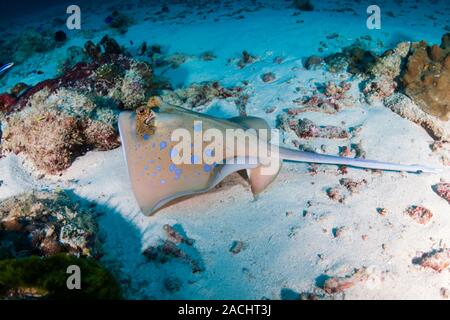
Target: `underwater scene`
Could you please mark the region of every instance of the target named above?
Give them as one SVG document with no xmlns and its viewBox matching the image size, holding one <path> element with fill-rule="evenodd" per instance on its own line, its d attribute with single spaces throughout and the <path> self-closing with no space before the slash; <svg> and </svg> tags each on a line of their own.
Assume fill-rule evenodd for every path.
<svg viewBox="0 0 450 320">
<path fill-rule="evenodd" d="M 17 1 L 1 5 L 0 27 L 0 300 L 96 299 L 167 300 L 329 300 L 450 299 L 450 2 L 443 0 L 341 0 L 203 0 Z"/>
</svg>

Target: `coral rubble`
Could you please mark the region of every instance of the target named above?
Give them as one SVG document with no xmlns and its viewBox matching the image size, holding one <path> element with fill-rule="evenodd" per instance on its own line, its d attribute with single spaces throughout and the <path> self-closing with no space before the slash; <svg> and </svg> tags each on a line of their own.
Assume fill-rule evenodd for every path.
<svg viewBox="0 0 450 320">
<path fill-rule="evenodd" d="M 0 203 L 0 259 L 16 258 L 33 255 L 44 256 L 49 256 L 59 253 L 66 253 L 78 256 L 99 257 L 100 251 L 99 241 L 97 237 L 97 225 L 94 219 L 93 213 L 72 202 L 66 193 L 32 192 L 6 199 Z"/>
<path fill-rule="evenodd" d="M 349 136 L 348 130 L 335 126 L 327 125 L 329 126 L 320 126 L 316 124 L 310 120 L 306 118 L 302 118 L 298 119 L 294 116 L 291 116 L 286 114 L 282 114 L 279 118 L 279 127 L 286 132 L 293 131 L 299 138 L 306 139 L 316 138 L 337 139 L 347 139 Z"/>
<path fill-rule="evenodd" d="M 450 249 L 446 248 L 441 248 L 443 249 L 438 249 L 425 253 L 421 256 L 413 259 L 413 263 L 421 266 L 425 268 L 429 268 L 434 270 L 438 272 L 441 272 L 447 269 L 450 265 Z"/>
<path fill-rule="evenodd" d="M 433 186 L 433 190 L 441 197 L 446 200 L 450 205 L 450 183 L 446 183 L 442 182 L 443 183 L 439 183 Z"/>
<path fill-rule="evenodd" d="M 322 286 L 322 288 L 326 293 L 330 294 L 334 294 L 342 292 L 356 285 L 356 284 L 364 282 L 368 280 L 369 276 L 367 269 L 364 267 L 354 270 L 351 274 L 344 276 L 339 276 L 331 277 L 325 280 Z"/>
<path fill-rule="evenodd" d="M 433 216 L 432 212 L 428 209 L 420 206 L 410 206 L 404 213 L 411 217 L 414 221 L 420 224 L 426 224 L 430 221 Z"/>
</svg>

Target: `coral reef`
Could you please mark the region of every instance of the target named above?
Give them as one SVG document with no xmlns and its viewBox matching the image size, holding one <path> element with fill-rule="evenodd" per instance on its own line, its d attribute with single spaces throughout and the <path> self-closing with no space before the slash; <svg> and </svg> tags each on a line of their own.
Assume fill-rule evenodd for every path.
<svg viewBox="0 0 450 320">
<path fill-rule="evenodd" d="M 0 94 L 0 110 L 3 114 L 4 131 L 2 147 L 2 151 L 22 152 L 30 158 L 36 166 L 48 173 L 57 173 L 69 167 L 76 157 L 90 150 L 109 150 L 119 146 L 117 127 L 117 116 L 122 109 L 134 109 L 145 103 L 155 90 L 152 69 L 148 63 L 135 60 L 113 39 L 105 35 L 97 45 L 88 40 L 84 49 L 77 47 L 69 47 L 67 59 L 60 64 L 62 75 L 56 78 L 45 80 L 30 88 L 24 84 L 17 84 L 11 93 Z"/>
<path fill-rule="evenodd" d="M 401 78 L 405 93 L 413 99 L 424 111 L 445 121 L 449 120 L 450 112 L 450 44 L 448 40 L 450 34 L 443 35 L 441 46 L 434 45 L 430 47 L 424 41 L 412 44 L 411 49 L 411 53 L 408 59 L 405 71 Z"/>
<path fill-rule="evenodd" d="M 373 102 L 377 100 L 382 100 L 394 94 L 398 87 L 397 80 L 403 69 L 406 58 L 410 51 L 411 44 L 408 42 L 401 42 L 392 50 L 388 50 L 379 57 L 377 57 L 375 62 L 371 64 L 368 70 L 368 75 L 369 79 L 365 81 L 363 91 L 368 101 Z"/>
<path fill-rule="evenodd" d="M 334 72 L 339 72 L 346 71 L 352 74 L 363 74 L 367 73 L 370 67 L 376 60 L 376 55 L 370 51 L 363 49 L 357 42 L 353 45 L 349 46 L 342 49 L 342 52 L 332 54 L 324 58 L 324 60 L 328 67 L 329 71 Z"/>
<path fill-rule="evenodd" d="M 100 257 L 100 245 L 97 236 L 97 226 L 92 212 L 71 201 L 68 195 L 64 193 L 32 192 L 9 198 L 0 203 L 0 259 L 16 258 L 34 255 L 43 256 L 50 256 L 60 253 L 66 253 L 77 256 Z"/>
<path fill-rule="evenodd" d="M 102 150 L 114 149 L 120 145 L 117 132 L 111 119 L 106 117 L 107 111 L 97 107 L 94 103 L 81 94 L 65 89 L 61 89 L 51 94 L 46 90 L 42 90 L 35 94 L 28 102 L 27 107 L 23 111 L 14 113 L 6 118 L 6 127 L 3 134 L 2 149 L 16 153 L 24 153 L 32 160 L 36 167 L 48 173 L 55 174 L 69 167 L 76 157 L 91 149 Z M 110 115 L 112 119 L 115 117 Z"/>
<path fill-rule="evenodd" d="M 408 97 L 401 93 L 396 93 L 384 100 L 385 106 L 389 108 L 394 112 L 407 119 L 423 127 L 435 140 L 450 141 L 450 121 L 444 121 L 425 112 Z"/>
</svg>

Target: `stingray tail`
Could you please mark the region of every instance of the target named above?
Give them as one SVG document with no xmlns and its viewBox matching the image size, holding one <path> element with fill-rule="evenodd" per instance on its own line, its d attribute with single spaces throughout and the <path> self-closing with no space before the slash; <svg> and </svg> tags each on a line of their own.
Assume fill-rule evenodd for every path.
<svg viewBox="0 0 450 320">
<path fill-rule="evenodd" d="M 438 173 L 442 171 L 438 168 L 434 168 L 418 165 L 406 165 L 362 159 L 354 158 L 348 158 L 329 155 L 315 154 L 317 153 L 300 151 L 280 147 L 280 155 L 282 159 L 293 161 L 314 163 L 327 164 L 343 165 L 362 168 L 382 170 L 396 171 L 415 172 Z"/>
</svg>

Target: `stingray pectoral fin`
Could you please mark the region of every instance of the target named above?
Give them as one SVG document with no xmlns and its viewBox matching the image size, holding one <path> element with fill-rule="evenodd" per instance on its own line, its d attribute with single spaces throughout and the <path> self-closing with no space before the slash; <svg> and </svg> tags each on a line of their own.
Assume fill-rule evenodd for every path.
<svg viewBox="0 0 450 320">
<path fill-rule="evenodd" d="M 261 165 L 256 168 L 247 170 L 247 175 L 248 175 L 252 193 L 256 196 L 262 192 L 275 180 L 279 173 L 281 169 L 282 165 L 282 160 L 273 165 L 275 166 L 269 170 L 268 167 Z M 272 172 L 274 173 L 267 173 Z"/>
<path fill-rule="evenodd" d="M 235 165 L 225 160 L 225 165 L 219 164 L 214 166 L 203 163 L 196 164 L 186 163 L 175 164 L 171 157 L 177 146 L 177 142 L 171 141 L 171 134 L 175 129 L 184 128 L 192 133 L 193 127 L 192 117 L 182 112 L 163 111 L 157 113 L 157 125 L 154 134 L 138 135 L 136 128 L 136 114 L 131 112 L 121 113 L 119 117 L 119 129 L 131 186 L 136 199 L 142 212 L 146 215 L 151 215 L 166 205 L 180 198 L 208 191 L 230 174 L 239 170 L 256 168 L 259 163 L 236 157 Z M 205 125 L 213 126 L 207 123 L 210 119 L 205 119 Z"/>
<path fill-rule="evenodd" d="M 230 164 L 220 165 L 215 171 L 210 181 L 204 188 L 195 190 L 195 189 L 188 190 L 175 193 L 161 199 L 157 202 L 151 207 L 146 208 L 142 211 L 147 215 L 150 215 L 156 212 L 160 209 L 183 198 L 198 194 L 204 193 L 212 189 L 220 183 L 224 179 L 231 174 L 241 170 L 257 168 L 257 164 L 249 164 L 247 158 L 241 162 L 244 164 L 238 164 L 240 159 L 236 159 L 237 164 Z"/>
<path fill-rule="evenodd" d="M 261 165 L 256 168 L 247 170 L 247 175 L 248 175 L 252 193 L 256 196 L 262 192 L 275 180 L 278 175 L 282 165 L 282 159 L 276 163 L 272 164 L 270 170 L 267 166 Z M 261 138 L 261 133 L 260 129 L 265 129 L 267 134 L 266 139 L 267 137 L 268 142 L 270 140 L 271 128 L 265 120 L 261 118 L 249 116 L 242 116 L 238 117 L 234 117 L 229 119 L 228 120 L 238 124 L 245 128 L 249 128 L 258 130 L 257 135 Z"/>
</svg>

